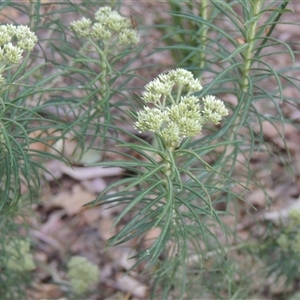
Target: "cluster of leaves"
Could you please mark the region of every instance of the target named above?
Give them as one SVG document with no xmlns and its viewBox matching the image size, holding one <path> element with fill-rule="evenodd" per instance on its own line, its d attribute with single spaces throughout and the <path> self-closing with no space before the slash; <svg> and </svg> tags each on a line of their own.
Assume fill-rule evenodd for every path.
<svg viewBox="0 0 300 300">
<path fill-rule="evenodd" d="M 279 107 L 285 85 L 292 84 L 299 90 L 296 79 L 289 74 L 290 68 L 275 69 L 265 61 L 268 48 L 281 43 L 294 62 L 294 54 L 290 46 L 271 37 L 272 32 L 286 8 L 288 1 L 282 1 L 278 7 L 277 1 L 202 1 L 198 3 L 186 3 L 170 0 L 174 24 L 161 28 L 166 31 L 165 41 L 173 44 L 163 49 L 176 52 L 177 66 L 191 70 L 196 76 L 205 79 L 208 84 L 203 87 L 191 74 L 187 83 L 190 93 L 185 97 L 181 96 L 182 86 L 172 76 L 174 72 L 163 74 L 155 81 L 146 85 L 142 100 L 157 107 L 146 107 L 137 113 L 126 111 L 134 106 L 127 86 L 134 75 L 130 68 L 141 50 L 141 46 L 134 46 L 137 42 L 136 30 L 128 18 L 122 17 L 105 5 L 93 14 L 87 1 L 77 5 L 69 3 L 61 4 L 51 10 L 41 10 L 42 1 L 30 1 L 29 5 L 9 3 L 14 7 L 31 16 L 31 26 L 36 31 L 47 30 L 48 34 L 40 36 L 39 43 L 43 51 L 22 56 L 24 51 L 33 50 L 28 43 L 13 46 L 10 40 L 20 39 L 29 32 L 23 28 L 23 33 L 16 31 L 13 39 L 2 37 L 0 57 L 6 60 L 1 70 L 0 147 L 0 229 L 6 226 L 4 221 L 12 218 L 11 213 L 22 205 L 21 189 L 24 185 L 28 190 L 28 199 L 35 200 L 42 185 L 40 178 L 44 167 L 40 159 L 60 158 L 56 149 L 50 145 L 55 152 L 33 151 L 29 146 L 35 141 L 49 146 L 49 140 L 58 139 L 48 132 L 59 132 L 59 139 L 71 131 L 77 141 L 82 154 L 100 139 L 99 151 L 108 151 L 106 142 L 109 138 L 121 147 L 115 150 L 124 160 L 104 162 L 98 165 L 122 167 L 132 175 L 108 186 L 92 204 L 127 205 L 115 221 L 115 226 L 130 213 L 132 219 L 108 242 L 108 246 L 120 244 L 137 237 L 143 240 L 150 229 L 159 228 L 161 233 L 148 249 L 142 248 L 136 256 L 138 265 L 143 263 L 156 274 L 153 284 L 153 299 L 159 291 L 166 299 L 170 293 L 181 299 L 190 291 L 188 277 L 191 271 L 187 258 L 194 254 L 198 257 L 199 269 L 207 251 L 213 251 L 222 246 L 214 230 L 215 224 L 227 233 L 219 216 L 224 213 L 214 208 L 221 203 L 227 205 L 238 197 L 230 190 L 239 154 L 244 155 L 247 167 L 254 150 L 265 149 L 262 134 L 262 122 L 286 121 Z M 231 107 L 231 116 L 218 128 L 205 125 L 209 119 L 218 125 L 228 111 L 213 95 L 232 94 L 237 98 L 237 105 Z M 136 121 L 134 126 L 142 133 L 149 130 L 156 135 L 147 140 L 138 134 L 133 134 L 116 125 L 116 121 L 128 120 L 128 115 Z M 82 261 L 74 259 L 70 266 L 75 268 L 69 274 L 74 285 L 73 290 L 79 294 L 87 288 L 89 282 L 78 282 L 76 268 Z M 229 262 L 219 273 L 207 272 L 206 276 L 235 277 L 236 271 Z M 266 100 L 276 113 L 272 115 L 267 115 L 255 109 L 258 102 Z M 228 295 L 232 298 L 245 296 L 235 281 L 230 280 Z M 63 13 L 78 14 L 78 20 L 69 24 L 69 29 L 59 16 Z M 210 155 L 216 148 L 224 150 L 209 165 L 202 157 Z M 271 90 L 264 87 L 261 82 L 275 78 L 276 88 Z M 84 261 L 87 271 L 92 270 L 92 276 L 88 281 L 96 281 L 97 270 Z M 234 28 L 231 34 L 218 24 L 229 22 Z M 240 138 L 240 130 L 243 126 L 248 129 L 250 138 Z M 203 126 L 211 133 L 201 138 L 194 137 L 201 132 Z M 0 279 L 1 289 L 9 274 L 4 272 Z M 11 263 L 8 259 L 1 261 L 1 268 L 7 268 Z M 175 96 L 170 92 L 175 84 L 179 85 L 179 91 Z M 253 132 L 253 123 L 260 124 L 260 132 Z M 2 257 L 16 252 L 4 248 Z M 268 12 L 267 20 L 260 24 L 260 17 Z M 243 181 L 247 185 L 250 180 L 250 170 Z M 217 285 L 218 298 L 223 293 L 223 288 Z M 32 135 L 38 126 L 41 132 L 38 136 Z M 299 100 L 291 97 L 285 100 L 295 103 Z M 28 245 L 23 245 L 28 259 Z M 31 41 L 36 42 L 35 36 L 29 35 Z M 40 59 L 47 61 L 44 65 L 39 64 Z M 13 63 L 12 68 L 7 68 L 6 63 Z M 199 99 L 203 100 L 202 106 L 196 103 Z M 215 284 L 206 290 L 216 289 Z M 9 27 L 6 32 L 12 32 L 13 27 Z M 64 119 L 59 118 L 63 110 Z M 287 253 L 294 252 L 292 246 Z M 172 103 L 166 104 L 167 97 Z M 131 152 L 123 152 L 124 147 Z M 128 142 L 123 141 L 126 134 Z M 198 273 L 196 266 L 192 271 Z"/>
<path fill-rule="evenodd" d="M 288 219 L 282 223 L 280 227 L 271 225 L 266 235 L 265 232 L 265 239 L 259 248 L 260 249 L 259 254 L 264 259 L 268 276 L 272 276 L 276 278 L 281 278 L 287 287 L 293 285 L 299 278 L 299 272 L 300 266 L 299 262 L 300 250 L 300 237 L 299 233 L 300 219 L 300 211 L 297 207 L 289 211 Z"/>
<path fill-rule="evenodd" d="M 272 172 L 272 164 L 278 159 L 289 169 L 289 154 L 288 149 L 279 153 L 275 160 L 276 150 L 264 140 L 263 129 L 263 123 L 269 123 L 278 133 L 285 143 L 284 136 L 280 133 L 279 123 L 283 129 L 285 123 L 293 123 L 283 115 L 280 105 L 285 101 L 294 106 L 298 106 L 299 100 L 294 96 L 284 96 L 284 89 L 290 85 L 299 92 L 299 80 L 294 76 L 295 72 L 299 72 L 299 67 L 295 65 L 295 56 L 298 52 L 293 49 L 291 45 L 273 37 L 274 28 L 281 23 L 280 19 L 283 14 L 293 12 L 287 8 L 289 1 L 201 1 L 201 3 L 181 3 L 177 1 L 170 0 L 172 22 L 159 26 L 165 34 L 163 39 L 169 46 L 158 49 L 161 51 L 170 50 L 179 67 L 188 69 L 207 82 L 200 94 L 208 92 L 223 97 L 230 95 L 229 99 L 236 104 L 232 105 L 232 114 L 230 118 L 225 118 L 223 126 L 217 129 L 209 127 L 205 127 L 211 134 L 189 144 L 189 149 L 197 149 L 200 144 L 210 144 L 214 139 L 223 138 L 230 142 L 230 147 L 225 147 L 222 152 L 214 153 L 214 148 L 209 154 L 213 161 L 212 168 L 225 172 L 247 186 L 248 184 L 260 186 L 260 182 L 256 182 L 249 167 L 253 152 L 261 151 L 268 154 L 270 172 Z M 268 58 L 275 53 L 271 50 L 275 45 L 280 49 L 276 55 L 289 55 L 293 65 L 280 68 L 269 62 Z M 237 199 L 242 199 L 243 195 L 238 196 L 227 191 L 217 195 L 215 204 L 220 203 L 227 207 Z M 210 174 L 206 174 L 200 179 L 202 184 L 218 187 L 220 183 L 216 178 L 218 172 Z M 279 270 L 279 263 L 284 268 L 282 259 L 275 259 L 277 263 L 269 261 L 269 265 Z M 237 173 L 236 166 L 241 157 L 244 168 L 241 173 Z M 229 183 L 224 180 L 221 184 L 225 190 Z M 217 290 L 216 284 L 212 284 L 210 291 Z M 271 86 L 266 83 L 271 81 L 275 84 Z M 267 110 L 259 110 L 262 106 Z M 254 256 L 259 254 L 253 251 Z M 247 135 L 241 133 L 247 131 Z M 200 264 L 199 270 L 203 269 Z"/>
<path fill-rule="evenodd" d="M 122 94 L 125 86 L 133 76 L 128 69 L 135 57 L 120 66 L 119 62 L 131 53 L 130 47 L 137 42 L 137 34 L 131 23 L 130 18 L 123 17 L 105 5 L 96 12 L 95 17 L 98 22 L 88 29 L 93 35 L 78 35 L 78 28 L 83 20 L 67 24 L 61 16 L 63 13 L 72 15 L 69 20 L 74 20 L 74 15 L 79 12 L 78 16 L 89 15 L 92 10 L 93 3 L 73 5 L 67 2 L 56 5 L 53 11 L 39 0 L 26 3 L 3 3 L 0 8 L 15 9 L 21 13 L 29 16 L 31 31 L 28 26 L 0 25 L 0 95 L 1 99 L 0 116 L 0 197 L 0 229 L 3 234 L 1 238 L 1 258 L 0 271 L 1 296 L 14 299 L 24 295 L 23 289 L 28 282 L 24 279 L 30 277 L 28 272 L 36 267 L 29 252 L 29 240 L 24 240 L 20 235 L 20 228 L 25 229 L 24 224 L 14 227 L 14 236 L 5 233 L 10 223 L 14 224 L 18 215 L 24 215 L 23 208 L 35 201 L 39 200 L 44 181 L 43 175 L 48 172 L 44 163 L 51 159 L 59 159 L 69 163 L 56 146 L 56 141 L 61 140 L 68 134 L 78 141 L 78 146 L 75 151 L 81 157 L 100 135 L 105 139 L 109 133 L 100 130 L 107 129 L 100 123 L 112 123 L 119 118 L 119 112 L 129 105 L 126 101 L 110 101 L 117 94 Z M 75 294 L 82 294 L 96 277 L 94 268 L 87 269 L 88 275 L 94 274 L 91 279 L 76 275 L 72 263 L 70 269 L 71 288 Z M 107 24 L 105 30 L 112 33 L 111 39 L 103 38 L 99 22 Z M 90 267 L 87 261 L 81 262 L 81 268 Z M 119 23 L 123 25 L 121 33 L 115 28 Z M 40 33 L 47 30 L 47 34 L 42 33 L 37 37 L 32 30 Z M 40 50 L 35 46 L 38 40 Z M 24 56 L 24 51 L 31 52 Z M 112 110 L 118 112 L 111 115 Z M 116 40 L 116 33 L 120 34 Z M 91 139 L 86 142 L 86 137 Z M 136 48 L 136 54 L 140 49 Z"/>
</svg>

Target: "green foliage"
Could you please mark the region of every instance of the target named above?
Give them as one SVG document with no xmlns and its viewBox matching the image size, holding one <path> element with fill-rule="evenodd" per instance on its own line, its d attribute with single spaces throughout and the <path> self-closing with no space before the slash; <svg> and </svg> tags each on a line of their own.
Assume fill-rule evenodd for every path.
<svg viewBox="0 0 300 300">
<path fill-rule="evenodd" d="M 31 1 L 27 3 L 12 3 L 8 1 L 0 7 L 13 8 L 28 16 L 32 30 L 41 33 L 38 37 L 39 51 L 35 47 L 33 52 L 24 56 L 23 51 L 31 51 L 34 46 L 29 44 L 29 38 L 36 44 L 36 39 L 28 33 L 28 27 L 20 27 L 23 31 L 14 31 L 17 27 L 9 24 L 9 31 L 5 25 L 1 25 L 0 58 L 1 62 L 0 75 L 1 84 L 0 131 L 0 183 L 0 212 L 1 228 L 15 222 L 17 217 L 24 214 L 21 209 L 39 198 L 44 182 L 45 169 L 44 164 L 48 159 L 59 159 L 69 163 L 63 156 L 55 142 L 62 139 L 69 134 L 78 141 L 78 146 L 75 150 L 74 157 L 83 155 L 89 142 L 92 146 L 103 126 L 98 121 L 112 122 L 111 108 L 118 112 L 128 105 L 125 101 L 109 103 L 113 96 L 122 94 L 125 86 L 133 76 L 127 70 L 135 57 L 129 59 L 117 69 L 113 67 L 132 52 L 127 44 L 128 38 L 134 39 L 135 30 L 130 31 L 131 21 L 115 14 L 118 20 L 125 20 L 126 30 L 121 33 L 120 40 L 123 46 L 118 47 L 116 39 L 106 45 L 93 34 L 87 43 L 73 34 L 60 15 L 79 12 L 88 14 L 94 3 L 89 3 L 84 7 L 88 10 L 83 12 L 81 5 L 73 5 L 69 2 L 57 4 L 53 10 L 48 10 L 49 4 L 44 4 L 40 1 Z M 25 275 L 20 275 L 16 269 L 24 261 L 25 270 L 32 269 L 34 263 L 27 252 L 13 252 L 19 238 L 14 241 L 12 237 L 7 241 L 9 246 L 1 248 L 1 292 L 1 296 L 8 295 L 8 299 L 18 298 L 17 293 L 24 295 L 24 288 L 30 283 L 25 280 Z M 19 237 L 22 226 L 15 226 L 14 236 Z M 28 41 L 26 44 L 21 37 L 26 37 Z M 112 117 L 119 119 L 119 112 Z M 107 51 L 113 46 L 116 51 Z M 27 246 L 21 242 L 20 246 Z M 102 131 L 103 136 L 108 134 Z M 47 34 L 42 33 L 47 29 Z M 89 141 L 85 142 L 87 136 Z"/>
<path fill-rule="evenodd" d="M 237 103 L 232 105 L 232 114 L 230 118 L 225 118 L 223 127 L 219 130 L 209 128 L 212 134 L 194 142 L 195 147 L 201 144 L 208 144 L 215 139 L 221 137 L 227 140 L 229 146 L 225 148 L 221 155 L 217 153 L 217 158 L 212 166 L 216 170 L 221 170 L 246 185 L 254 183 L 260 185 L 251 178 L 252 172 L 248 167 L 253 153 L 260 151 L 268 153 L 270 173 L 272 170 L 272 164 L 276 161 L 273 156 L 277 154 L 263 138 L 263 124 L 270 123 L 276 130 L 285 143 L 285 139 L 278 128 L 278 122 L 283 129 L 285 123 L 291 123 L 282 112 L 280 106 L 284 101 L 297 105 L 300 99 L 285 96 L 284 89 L 289 86 L 293 86 L 299 92 L 299 83 L 293 74 L 299 71 L 299 67 L 295 66 L 295 54 L 290 45 L 271 36 L 275 27 L 280 24 L 280 18 L 282 14 L 291 12 L 287 7 L 289 1 L 201 1 L 201 3 L 182 3 L 170 0 L 172 24 L 162 26 L 165 35 L 162 39 L 170 45 L 159 50 L 171 50 L 179 67 L 185 67 L 208 83 L 203 89 L 203 93 L 208 92 L 214 94 L 234 97 Z M 268 57 L 282 54 L 288 54 L 294 65 L 280 68 L 270 63 Z M 243 164 L 246 170 L 238 174 L 235 169 L 239 155 L 243 155 Z M 224 195 L 218 196 L 218 201 L 230 204 L 233 194 Z M 277 257 L 268 264 L 279 270 L 278 265 L 282 264 L 282 257 Z M 286 154 L 283 162 L 289 170 L 289 151 L 285 148 Z M 275 54 L 272 50 L 273 45 L 280 45 L 281 51 Z M 275 82 L 275 88 L 266 85 L 267 80 Z M 224 189 L 227 184 L 222 182 Z M 282 151 L 278 156 L 283 157 Z M 242 142 L 237 144 L 236 139 Z M 209 178 L 215 177 L 214 173 Z M 215 185 L 220 186 L 218 181 Z"/>
<path fill-rule="evenodd" d="M 34 268 L 27 239 L 21 237 L 21 225 L 16 226 L 16 216 L 23 214 L 22 208 L 39 199 L 46 171 L 43 162 L 55 158 L 70 163 L 56 146 L 55 141 L 70 136 L 78 142 L 73 154 L 77 154 L 76 164 L 89 148 L 104 153 L 111 151 L 124 158 L 114 161 L 101 161 L 98 166 L 124 168 L 124 177 L 110 184 L 93 202 L 86 205 L 125 205 L 113 223 L 121 229 L 108 242 L 108 247 L 123 244 L 130 240 L 137 240 L 134 270 L 141 268 L 151 276 L 151 297 L 182 299 L 198 296 L 220 299 L 241 299 L 249 296 L 251 287 L 246 285 L 254 274 L 246 273 L 244 267 L 235 263 L 232 253 L 238 253 L 249 260 L 250 266 L 260 254 L 265 260 L 265 267 L 270 274 L 287 277 L 287 284 L 295 282 L 298 278 L 300 240 L 295 223 L 299 215 L 292 216 L 294 222 L 271 237 L 271 231 L 264 236 L 262 245 L 239 242 L 233 228 L 228 228 L 222 223 L 228 207 L 242 197 L 249 186 L 256 183 L 249 166 L 253 153 L 261 151 L 268 154 L 270 172 L 276 152 L 263 137 L 263 124 L 267 122 L 276 129 L 285 143 L 277 124 L 293 123 L 287 120 L 280 107 L 284 100 L 298 105 L 299 99 L 284 94 L 285 87 L 292 86 L 299 92 L 299 80 L 292 72 L 300 71 L 298 66 L 279 68 L 270 63 L 271 50 L 274 45 L 282 47 L 278 54 L 287 54 L 295 65 L 295 51 L 287 44 L 273 37 L 272 33 L 287 9 L 288 1 L 216 1 L 186 2 L 169 0 L 171 25 L 162 22 L 158 27 L 164 34 L 163 41 L 168 45 L 155 51 L 170 50 L 176 61 L 173 71 L 165 72 L 145 86 L 145 91 L 137 102 L 129 87 L 136 72 L 133 66 L 144 46 L 139 44 L 135 25 L 130 18 L 121 16 L 116 10 L 123 4 L 112 1 L 101 2 L 85 1 L 76 4 L 72 1 L 58 2 L 50 9 L 44 1 L 15 2 L 7 1 L 0 4 L 0 9 L 11 6 L 29 17 L 28 27 L 0 26 L 0 225 L 2 235 L 0 242 L 0 294 L 9 299 L 16 298 L 26 284 L 26 273 L 16 267 L 16 261 L 21 260 L 28 271 Z M 76 295 L 81 294 L 98 278 L 98 268 L 74 256 L 68 266 L 70 283 Z M 149 231 L 159 228 L 159 235 L 147 247 L 144 243 Z M 233 188 L 237 186 L 246 187 L 242 195 L 236 195 Z M 288 169 L 289 151 L 284 154 L 283 162 Z M 241 156 L 244 166 L 243 171 L 236 171 Z M 276 88 L 267 86 L 265 82 L 274 80 Z M 234 100 L 225 104 L 217 98 Z M 43 144 L 45 148 L 36 148 L 35 143 Z M 38 47 L 33 45 L 37 42 L 34 32 L 38 35 Z M 230 234 L 234 242 L 228 245 Z M 129 124 L 132 128 L 128 131 L 125 126 Z"/>
<path fill-rule="evenodd" d="M 299 280 L 299 268 L 300 242 L 299 227 L 300 223 L 299 221 L 300 211 L 297 207 L 289 211 L 288 220 L 279 227 L 273 225 L 272 232 L 265 236 L 265 240 L 261 247 L 260 255 L 265 261 L 267 271 L 270 276 L 280 277 L 284 278 L 284 283 L 288 286 Z"/>
<path fill-rule="evenodd" d="M 217 212 L 213 206 L 213 199 L 223 190 L 222 186 L 218 188 L 206 183 L 204 173 L 215 172 L 220 176 L 227 177 L 212 168 L 200 157 L 209 149 L 203 146 L 193 150 L 189 150 L 191 138 L 197 135 L 201 130 L 203 124 L 210 121 L 217 123 L 228 113 L 223 104 L 220 100 L 204 98 L 201 107 L 198 98 L 189 95 L 202 88 L 201 83 L 194 79 L 191 73 L 182 69 L 177 69 L 161 75 L 146 85 L 145 90 L 142 97 L 145 103 L 153 103 L 155 108 L 146 107 L 138 113 L 136 125 L 140 132 L 151 131 L 155 133 L 155 140 L 150 144 L 132 135 L 133 142 L 129 143 L 118 140 L 122 147 L 130 148 L 133 153 L 139 153 L 140 160 L 128 155 L 125 160 L 114 161 L 113 165 L 129 170 L 135 169 L 135 175 L 121 180 L 111 185 L 101 193 L 95 203 L 99 202 L 103 204 L 127 203 L 127 207 L 123 211 L 116 219 L 114 225 L 118 224 L 126 215 L 134 211 L 132 218 L 122 229 L 119 233 L 109 240 L 109 245 L 121 244 L 136 237 L 142 237 L 150 230 L 154 228 L 160 228 L 160 234 L 151 246 L 136 255 L 138 265 L 145 261 L 147 268 L 160 265 L 156 273 L 158 280 L 165 281 L 164 277 L 166 273 L 172 274 L 164 292 L 171 288 L 174 277 L 180 266 L 183 276 L 180 284 L 182 296 L 185 289 L 185 271 L 187 254 L 192 251 L 199 252 L 218 246 L 218 241 L 207 224 L 212 221 L 223 227 Z M 208 148 L 223 146 L 227 143 L 218 143 Z M 112 165 L 112 162 L 99 164 L 105 166 Z M 186 91 L 186 95 L 182 96 L 182 91 Z M 117 188 L 118 192 L 109 192 Z"/>
<path fill-rule="evenodd" d="M 1 244 L 0 248 L 1 256 L 0 268 L 1 272 L 0 283 L 0 294 L 3 299 L 16 299 L 24 296 L 26 286 L 30 284 L 30 277 L 28 272 L 35 268 L 34 262 L 29 252 L 30 242 L 21 235 L 22 231 L 27 233 L 25 221 L 19 222 L 26 214 L 26 210 L 31 203 L 37 201 L 42 187 L 44 168 L 41 159 L 47 160 L 60 157 L 44 151 L 37 151 L 31 146 L 36 142 L 48 146 L 49 138 L 47 131 L 65 130 L 66 126 L 57 122 L 57 118 L 50 118 L 44 114 L 44 104 L 40 99 L 45 96 L 43 86 L 50 78 L 45 77 L 40 80 L 36 80 L 36 76 L 46 64 L 35 62 L 35 57 L 31 51 L 36 47 L 37 37 L 27 26 L 20 26 L 9 24 L 0 26 L 2 39 L 0 49 L 0 74 L 1 78 L 0 87 L 0 218 Z"/>
<path fill-rule="evenodd" d="M 135 60 L 142 48 L 141 46 L 133 46 L 138 42 L 136 32 L 133 28 L 129 18 L 122 17 L 115 11 L 111 10 L 110 6 L 104 6 L 100 8 L 91 16 L 93 4 L 89 4 L 92 9 L 80 13 L 78 20 L 71 22 L 67 28 L 63 21 L 51 14 L 48 23 L 43 26 L 53 28 L 51 33 L 44 41 L 50 49 L 46 59 L 55 67 L 56 72 L 61 71 L 50 84 L 51 88 L 57 86 L 57 92 L 52 92 L 52 98 L 56 103 L 60 102 L 66 105 L 65 111 L 71 121 L 70 128 L 77 128 L 82 137 L 91 136 L 90 146 L 94 145 L 97 134 L 107 136 L 106 127 L 101 126 L 102 123 L 111 123 L 124 118 L 124 113 L 131 101 L 125 93 L 126 86 L 134 76 L 133 70 L 130 70 L 131 65 Z M 72 9 L 67 5 L 70 14 L 83 8 L 80 4 Z M 68 84 L 61 86 L 61 82 L 68 82 Z M 119 24 L 119 28 L 115 28 L 115 24 Z M 80 145 L 84 148 L 83 141 Z M 101 26 L 102 21 L 105 25 Z M 80 32 L 84 29 L 85 33 Z"/>
<path fill-rule="evenodd" d="M 27 266 L 31 271 L 34 267 L 32 257 L 29 253 L 29 241 L 20 236 L 20 230 L 27 231 L 25 222 L 20 223 L 15 221 L 16 214 L 11 213 L 9 216 L 1 214 L 0 219 L 0 229 L 1 233 L 0 246 L 0 294 L 2 299 L 9 300 L 17 299 L 24 295 L 26 286 L 28 286 L 32 279 L 31 274 L 25 270 Z M 26 246 L 20 250 L 20 245 Z"/>
</svg>

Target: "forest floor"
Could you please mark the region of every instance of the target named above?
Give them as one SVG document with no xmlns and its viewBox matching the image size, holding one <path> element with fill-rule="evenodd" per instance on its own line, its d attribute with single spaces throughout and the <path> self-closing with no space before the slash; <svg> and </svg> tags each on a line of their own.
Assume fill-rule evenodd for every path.
<svg viewBox="0 0 300 300">
<path fill-rule="evenodd" d="M 121 247 L 117 247 L 106 249 L 106 241 L 113 236 L 117 229 L 112 227 L 114 217 L 125 208 L 121 206 L 109 208 L 98 206 L 90 208 L 82 208 L 84 204 L 95 199 L 100 192 L 111 182 L 122 175 L 118 168 L 106 169 L 99 167 L 86 167 L 82 165 L 70 166 L 58 161 L 47 162 L 47 169 L 55 171 L 56 181 L 50 179 L 44 183 L 43 194 L 39 204 L 34 205 L 35 215 L 27 218 L 31 228 L 30 232 L 34 247 L 33 255 L 38 264 L 48 268 L 38 267 L 34 272 L 34 278 L 33 287 L 28 292 L 31 299 L 66 299 L 64 291 L 58 283 L 66 279 L 65 267 L 71 255 L 81 255 L 98 265 L 101 271 L 100 283 L 95 289 L 101 292 L 101 297 L 92 294 L 90 299 L 147 299 L 148 291 L 148 279 L 146 275 L 140 276 L 136 272 L 126 273 L 134 263 L 134 259 L 128 260 L 135 252 L 136 240 L 132 240 Z M 245 196 L 246 202 L 255 209 L 234 211 L 235 216 L 224 218 L 225 225 L 232 226 L 237 221 L 238 236 L 246 238 L 252 233 L 254 220 L 278 220 L 278 212 L 283 212 L 291 206 L 300 206 L 300 131 L 293 126 L 286 123 L 283 129 L 280 123 L 275 127 L 264 121 L 262 128 L 264 138 L 277 153 L 282 152 L 283 158 L 287 157 L 287 149 L 290 154 L 292 173 L 278 160 L 273 163 L 272 171 L 267 166 L 267 157 L 261 153 L 255 154 L 251 163 L 252 176 L 261 184 L 271 197 L 266 201 L 265 195 L 262 190 L 254 186 Z M 139 24 L 141 41 L 148 41 L 149 43 L 139 59 L 135 62 L 136 66 L 152 64 L 159 67 L 151 72 L 147 69 L 139 74 L 150 80 L 174 63 L 170 54 L 166 51 L 149 56 L 147 52 L 153 47 L 159 45 L 160 31 L 154 28 L 142 29 L 145 27 L 154 25 L 158 19 L 159 10 L 162 17 L 166 17 L 158 6 L 166 7 L 166 3 L 153 4 L 142 2 L 142 5 L 135 5 L 133 15 Z M 298 26 L 279 24 L 271 36 L 289 44 L 292 49 L 300 52 L 300 31 Z M 279 105 L 285 117 L 300 125 L 300 110 L 286 100 Z M 278 54 L 266 58 L 270 64 L 277 68 L 291 65 L 291 57 L 287 54 Z M 299 23 L 300 9 L 300 1 L 292 1 L 289 8 L 295 11 L 282 16 L 282 21 Z M 284 91 L 284 97 L 294 97 L 300 99 L 299 91 L 292 87 L 287 87 Z M 9 8 L 3 15 L 8 14 L 22 23 L 22 16 L 19 11 Z M 64 145 L 70 153 L 74 147 L 74 141 L 69 141 Z M 129 16 L 132 12 L 129 3 L 128 8 L 124 6 L 122 13 Z M 155 230 L 149 232 L 149 238 L 155 238 L 159 232 Z M 131 84 L 142 88 L 144 83 L 137 81 Z M 296 65 L 300 67 L 300 55 L 296 54 Z M 223 99 L 228 102 L 233 101 L 229 95 L 224 95 Z M 274 300 L 277 293 L 281 293 L 279 286 L 274 292 Z M 117 159 L 114 154 L 110 154 L 108 159 Z M 267 82 L 268 85 L 275 85 L 275 82 Z M 294 75 L 300 79 L 300 73 Z M 284 145 L 281 135 L 285 137 Z M 277 52 L 276 47 L 272 51 Z"/>
</svg>

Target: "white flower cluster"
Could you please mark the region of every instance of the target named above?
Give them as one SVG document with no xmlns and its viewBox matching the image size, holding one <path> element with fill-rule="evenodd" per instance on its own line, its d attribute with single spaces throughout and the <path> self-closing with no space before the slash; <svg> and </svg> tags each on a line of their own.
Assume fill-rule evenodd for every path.
<svg viewBox="0 0 300 300">
<path fill-rule="evenodd" d="M 142 96 L 143 100 L 147 103 L 153 103 L 157 104 L 161 101 L 161 97 L 171 96 L 171 93 L 174 86 L 177 85 L 179 89 L 179 96 L 183 87 L 186 87 L 188 95 L 194 92 L 201 91 L 202 87 L 199 80 L 193 78 L 193 74 L 185 69 L 179 68 L 175 70 L 172 70 L 166 74 L 161 74 L 156 78 L 145 86 L 145 91 Z"/>
<path fill-rule="evenodd" d="M 0 25 L 0 61 L 2 61 L 4 65 L 12 63 L 12 64 L 16 64 L 20 62 L 22 58 L 23 51 L 32 51 L 34 47 L 38 40 L 35 33 L 31 32 L 28 26 L 21 25 L 17 26 L 10 24 L 6 25 Z"/>
<path fill-rule="evenodd" d="M 137 31 L 133 27 L 131 23 L 130 19 L 122 16 L 117 12 L 110 9 L 112 8 L 108 6 L 104 6 L 99 9 L 95 14 L 95 19 L 96 21 L 93 25 L 91 20 L 87 18 L 83 18 L 77 21 L 73 21 L 70 25 L 70 29 L 76 33 L 80 37 L 92 37 L 93 39 L 107 41 L 111 39 L 114 34 L 118 35 L 119 43 L 126 45 L 134 45 L 138 43 L 138 38 Z"/>
<path fill-rule="evenodd" d="M 35 269 L 36 267 L 32 256 L 30 252 L 30 242 L 27 240 L 23 240 L 19 239 L 15 241 L 13 241 L 8 244 L 6 249 L 9 254 L 9 257 L 7 262 L 7 266 L 9 269 L 21 272 L 26 271 L 31 271 Z"/>
<path fill-rule="evenodd" d="M 84 294 L 88 290 L 89 286 L 98 282 L 99 278 L 99 271 L 98 266 L 88 261 L 85 257 L 77 256 L 73 256 L 68 264 L 68 275 L 73 291 L 78 295 Z"/>
<path fill-rule="evenodd" d="M 299 255 L 300 251 L 300 233 L 298 230 L 300 223 L 300 210 L 297 208 L 295 208 L 290 210 L 289 215 L 289 223 L 284 232 L 280 234 L 279 238 L 277 239 L 277 243 L 281 249 L 285 252 L 291 252 L 295 255 Z"/>
<path fill-rule="evenodd" d="M 203 104 L 204 102 L 203 114 L 206 118 L 207 119 L 211 121 L 215 124 L 219 124 L 223 116 L 224 116 L 228 115 L 228 111 L 225 107 L 223 101 L 216 99 L 215 96 L 209 95 L 202 98 Z"/>
<path fill-rule="evenodd" d="M 203 105 L 201 106 L 199 99 L 191 94 L 195 92 L 200 91 L 202 87 L 199 80 L 193 78 L 193 74 L 186 70 L 178 68 L 165 74 L 161 74 L 146 85 L 142 97 L 145 103 L 153 103 L 154 107 L 152 108 L 145 106 L 143 110 L 137 113 L 137 120 L 133 126 L 141 132 L 150 131 L 158 135 L 163 141 L 167 148 L 174 149 L 179 146 L 182 140 L 187 137 L 193 137 L 201 132 L 203 124 L 206 122 L 211 121 L 218 125 L 222 117 L 228 115 L 228 111 L 225 107 L 223 102 L 210 95 L 202 98 Z M 176 97 L 173 97 L 172 91 L 175 86 L 177 87 Z M 183 90 L 186 92 L 186 96 L 181 96 Z"/>
</svg>

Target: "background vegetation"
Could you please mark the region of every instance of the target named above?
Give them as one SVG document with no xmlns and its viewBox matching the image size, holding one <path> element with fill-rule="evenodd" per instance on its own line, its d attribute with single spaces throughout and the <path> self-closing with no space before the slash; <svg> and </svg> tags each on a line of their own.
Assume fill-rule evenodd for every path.
<svg viewBox="0 0 300 300">
<path fill-rule="evenodd" d="M 32 50 L 23 52 L 19 63 L 8 62 L 4 25 L 0 27 L 2 81 L 0 85 L 1 101 L 0 114 L 0 231 L 0 296 L 4 299 L 26 298 L 31 299 L 57 299 L 63 297 L 70 299 L 158 299 L 297 299 L 299 275 L 299 140 L 299 39 L 297 14 L 300 10 L 299 3 L 291 1 L 179 1 L 130 3 L 126 1 L 5 1 L 0 4 L 0 24 L 27 25 L 39 40 Z M 222 100 L 229 112 L 219 124 L 205 123 L 201 132 L 195 136 L 184 137 L 177 146 L 168 147 L 161 135 L 137 131 L 134 125 L 145 105 L 145 86 L 160 74 L 177 68 L 189 70 L 194 78 L 200 80 L 203 89 L 193 91 L 204 109 L 202 98 L 210 94 Z M 124 32 L 114 27 L 119 21 L 129 30 L 130 42 L 124 42 Z M 17 46 L 22 37 L 16 35 L 10 42 Z M 110 15 L 109 9 L 98 10 L 107 6 L 120 13 Z M 139 42 L 134 39 L 134 32 L 138 32 Z"/>
</svg>

